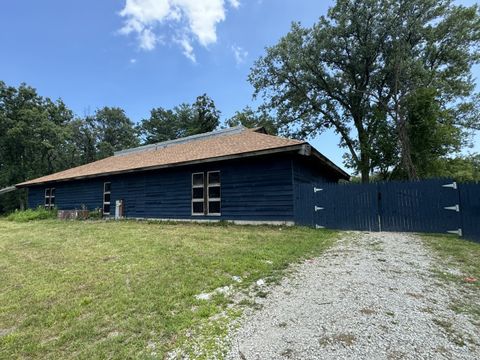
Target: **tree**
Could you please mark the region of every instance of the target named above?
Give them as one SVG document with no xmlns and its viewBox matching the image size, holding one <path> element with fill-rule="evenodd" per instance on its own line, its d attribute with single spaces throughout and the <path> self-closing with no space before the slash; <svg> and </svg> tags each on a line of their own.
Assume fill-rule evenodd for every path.
<svg viewBox="0 0 480 360">
<path fill-rule="evenodd" d="M 452 5 L 450 0 L 338 0 L 335 6 L 311 28 L 304 28 L 298 23 L 292 24 L 291 31 L 274 46 L 267 49 L 266 55 L 257 60 L 249 76 L 249 80 L 255 88 L 254 97 L 262 96 L 264 110 L 277 112 L 278 124 L 286 134 L 300 138 L 316 135 L 331 127 L 340 137 L 340 145 L 348 149 L 346 164 L 361 173 L 362 181 L 368 182 L 370 174 L 381 161 L 382 155 L 374 153 L 378 150 L 377 138 L 381 132 L 393 128 L 403 164 L 413 178 L 415 173 L 411 166 L 409 145 L 406 103 L 409 95 L 419 88 L 433 88 L 438 90 L 439 102 L 443 108 L 457 113 L 467 101 L 473 90 L 473 81 L 471 77 L 471 66 L 479 60 L 480 23 L 477 6 L 468 8 Z M 470 127 L 472 118 L 468 121 L 457 125 Z"/>
<path fill-rule="evenodd" d="M 151 144 L 165 141 L 177 138 L 179 137 L 178 132 L 179 131 L 175 113 L 171 110 L 166 110 L 160 107 L 151 110 L 149 119 L 143 119 L 138 128 L 140 135 L 143 137 L 146 144 Z"/>
<path fill-rule="evenodd" d="M 0 188 L 18 183 L 29 179 L 65 169 L 68 165 L 65 154 L 69 133 L 66 129 L 73 117 L 72 113 L 61 100 L 54 101 L 39 96 L 34 88 L 22 84 L 17 88 L 9 86 L 0 81 Z M 24 206 L 26 201 L 26 194 L 23 190 L 3 195 L 0 199 L 0 213 Z"/>
<path fill-rule="evenodd" d="M 192 105 L 184 103 L 174 107 L 171 111 L 161 107 L 152 109 L 149 118 L 142 121 L 137 129 L 143 139 L 145 144 L 150 144 L 183 137 L 213 131 L 219 126 L 220 111 L 216 109 L 215 105 L 212 99 L 205 94 L 197 97 L 196 101 Z"/>
<path fill-rule="evenodd" d="M 212 131 L 216 129 L 219 125 L 219 120 L 221 112 L 217 109 L 214 102 L 206 93 L 197 97 L 195 102 L 193 105 L 193 109 L 194 115 L 189 122 L 186 123 L 187 134 L 190 135 L 198 134 Z"/>
<path fill-rule="evenodd" d="M 97 160 L 98 159 L 104 158 L 112 155 L 116 151 L 138 146 L 139 142 L 133 122 L 127 117 L 123 109 L 116 107 L 104 107 L 97 110 L 93 117 L 87 117 L 85 126 L 90 127 L 96 139 Z"/>
<path fill-rule="evenodd" d="M 235 115 L 226 121 L 226 126 L 232 127 L 242 125 L 248 128 L 264 127 L 268 134 L 274 135 L 278 135 L 278 129 L 273 118 L 268 114 L 264 112 L 259 111 L 255 111 L 247 105 L 243 110 L 235 112 Z"/>
</svg>

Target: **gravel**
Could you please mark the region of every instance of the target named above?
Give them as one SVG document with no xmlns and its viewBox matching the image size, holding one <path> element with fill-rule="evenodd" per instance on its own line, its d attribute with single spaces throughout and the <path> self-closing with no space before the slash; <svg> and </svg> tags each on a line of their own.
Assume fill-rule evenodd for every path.
<svg viewBox="0 0 480 360">
<path fill-rule="evenodd" d="M 432 272 L 433 268 L 441 266 L 426 250 L 419 239 L 412 235 L 400 233 L 364 233 L 350 232 L 335 246 L 320 257 L 306 261 L 297 267 L 292 275 L 270 289 L 267 297 L 255 299 L 262 309 L 247 312 L 236 332 L 230 335 L 231 346 L 227 359 L 399 359 L 480 359 L 480 326 L 466 315 L 458 315 L 449 308 L 452 299 L 459 296 L 459 291 L 452 285 L 439 281 Z"/>
</svg>

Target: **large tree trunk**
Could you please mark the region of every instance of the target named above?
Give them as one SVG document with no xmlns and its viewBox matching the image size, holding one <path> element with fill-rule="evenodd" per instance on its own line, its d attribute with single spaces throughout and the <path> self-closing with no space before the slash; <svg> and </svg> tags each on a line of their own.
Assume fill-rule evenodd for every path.
<svg viewBox="0 0 480 360">
<path fill-rule="evenodd" d="M 406 119 L 402 116 L 399 116 L 399 120 L 397 124 L 397 128 L 399 140 L 401 148 L 401 165 L 404 169 L 406 173 L 409 180 L 418 180 L 418 176 L 415 165 L 414 165 L 411 154 L 411 148 Z"/>
<path fill-rule="evenodd" d="M 361 121 L 357 120 L 355 123 L 357 128 L 359 143 L 360 153 L 360 157 L 358 167 L 360 171 L 361 176 L 362 180 L 362 183 L 369 183 L 370 179 L 370 146 L 368 136 L 364 129 Z"/>
<path fill-rule="evenodd" d="M 401 58 L 395 66 L 395 90 L 393 99 L 394 101 L 394 117 L 397 130 L 398 139 L 400 144 L 401 152 L 400 157 L 401 165 L 405 171 L 409 180 L 416 180 L 418 177 L 415 166 L 412 160 L 410 142 L 407 125 L 407 120 L 405 112 L 401 104 L 402 97 L 406 97 L 406 93 L 401 91 L 400 80 L 400 75 L 403 69 L 403 63 Z"/>
</svg>

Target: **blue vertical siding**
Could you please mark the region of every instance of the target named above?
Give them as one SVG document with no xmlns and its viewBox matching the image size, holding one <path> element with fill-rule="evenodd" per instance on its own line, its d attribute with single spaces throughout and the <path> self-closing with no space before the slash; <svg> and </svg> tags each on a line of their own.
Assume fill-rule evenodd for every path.
<svg viewBox="0 0 480 360">
<path fill-rule="evenodd" d="M 293 221 L 294 215 L 292 169 L 291 157 L 285 155 L 242 159 L 219 162 L 126 174 L 80 181 L 59 182 L 51 185 L 29 188 L 29 207 L 35 207 L 43 204 L 44 188 L 49 187 L 56 187 L 56 204 L 59 209 L 78 209 L 84 206 L 89 209 L 102 208 L 103 182 L 107 181 L 111 182 L 111 192 L 112 216 L 114 212 L 114 204 L 116 200 L 124 200 L 125 216 L 132 218 L 195 219 L 215 219 L 261 221 Z M 191 216 L 191 173 L 211 170 L 221 170 L 221 216 Z"/>
<path fill-rule="evenodd" d="M 315 215 L 314 211 L 315 201 L 313 190 L 314 186 L 317 186 L 322 183 L 337 182 L 338 179 L 328 176 L 329 172 L 328 169 L 321 167 L 305 159 L 297 157 L 291 160 L 292 172 L 292 179 L 294 187 L 294 220 L 296 224 L 308 226 L 315 226 Z"/>
<path fill-rule="evenodd" d="M 33 208 L 44 205 L 44 198 L 45 188 L 55 187 L 55 194 L 56 206 L 60 209 L 80 209 L 84 207 L 92 210 L 98 208 L 102 208 L 103 202 L 103 183 L 108 180 L 97 179 L 93 179 L 88 181 L 77 181 L 53 183 L 49 185 L 30 187 L 28 193 L 28 203 L 30 208 Z"/>
</svg>

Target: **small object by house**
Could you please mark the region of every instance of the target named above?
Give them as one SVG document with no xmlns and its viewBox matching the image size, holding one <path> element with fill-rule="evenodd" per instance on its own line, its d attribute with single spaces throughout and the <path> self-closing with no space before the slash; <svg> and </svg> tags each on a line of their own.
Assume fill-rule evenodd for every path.
<svg viewBox="0 0 480 360">
<path fill-rule="evenodd" d="M 58 219 L 65 220 L 83 220 L 87 219 L 89 215 L 89 211 L 87 210 L 59 210 L 57 215 Z"/>
<path fill-rule="evenodd" d="M 299 222 L 305 209 L 300 188 L 326 182 L 334 182 L 350 178 L 346 173 L 306 142 L 266 134 L 264 128 L 248 129 L 241 126 L 116 152 L 113 156 L 84 165 L 21 183 L 15 187 L 28 189 L 28 205 L 32 208 L 39 206 L 69 210 L 83 208 L 90 210 L 101 208 L 104 217 L 207 221 L 225 220 L 246 223 L 294 224 Z"/>
</svg>

